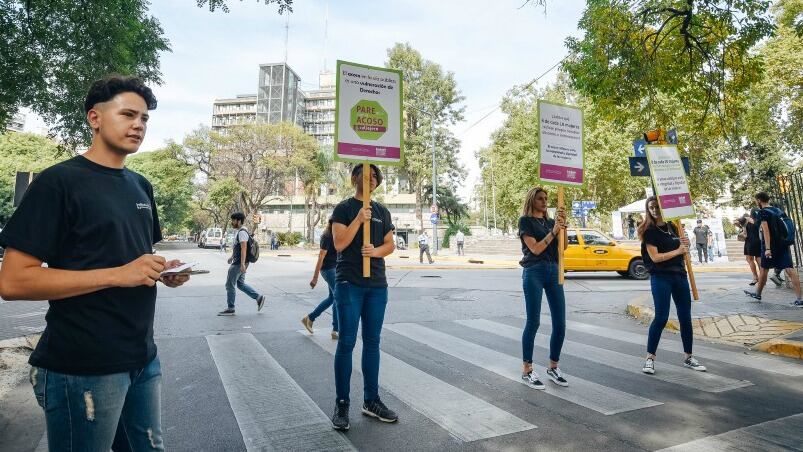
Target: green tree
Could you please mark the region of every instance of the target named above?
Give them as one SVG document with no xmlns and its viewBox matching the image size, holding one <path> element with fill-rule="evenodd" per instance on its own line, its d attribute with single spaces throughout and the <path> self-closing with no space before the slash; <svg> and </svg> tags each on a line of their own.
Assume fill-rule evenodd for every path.
<svg viewBox="0 0 803 452">
<path fill-rule="evenodd" d="M 404 122 L 405 155 L 402 173 L 416 197 L 416 214 L 423 230 L 422 205 L 425 187 L 432 185 L 432 133 L 434 128 L 438 177 L 440 183 L 460 181 L 465 176 L 465 170 L 458 161 L 457 155 L 459 151 L 460 143 L 446 127 L 462 120 L 465 108 L 462 104 L 464 98 L 458 90 L 456 81 L 452 72 L 444 72 L 440 65 L 425 58 L 408 43 L 398 43 L 388 50 L 388 57 L 385 67 L 401 70 L 403 74 Z"/>
<path fill-rule="evenodd" d="M 307 242 L 312 243 L 314 239 L 314 229 L 321 222 L 322 210 L 318 200 L 321 186 L 334 181 L 336 174 L 332 171 L 334 164 L 333 156 L 331 150 L 318 149 L 310 156 L 308 151 L 301 152 L 293 158 L 294 164 L 299 166 L 299 177 L 304 187 L 305 201 Z M 311 140 L 315 141 L 313 137 Z"/>
<path fill-rule="evenodd" d="M 229 10 L 227 0 L 196 0 L 198 6 L 201 7 L 208 6 L 209 11 L 213 12 L 217 9 L 220 9 L 228 14 Z M 293 0 L 260 0 L 267 5 L 274 3 L 277 5 L 279 14 L 286 12 L 292 12 L 292 6 Z"/>
<path fill-rule="evenodd" d="M 14 210 L 13 203 L 16 175 L 17 172 L 38 172 L 63 160 L 64 156 L 59 155 L 58 146 L 55 142 L 39 135 L 24 133 L 8 132 L 0 135 L 0 225 L 6 224 Z"/>
<path fill-rule="evenodd" d="M 241 185 L 235 180 L 230 178 L 225 178 L 217 180 L 211 180 L 202 186 L 200 192 L 197 203 L 199 209 L 208 213 L 211 217 L 214 226 L 223 228 L 225 230 L 228 224 L 229 215 L 233 212 L 236 207 L 238 198 L 242 189 Z M 204 223 L 204 218 L 200 215 L 196 215 L 193 221 L 199 224 Z"/>
<path fill-rule="evenodd" d="M 195 171 L 193 167 L 177 158 L 177 145 L 173 144 L 166 148 L 150 152 L 141 152 L 127 158 L 126 164 L 128 168 L 141 174 L 147 178 L 152 185 L 162 228 L 165 233 L 181 233 L 187 219 L 191 212 L 191 202 L 194 190 L 193 179 Z"/>
</svg>

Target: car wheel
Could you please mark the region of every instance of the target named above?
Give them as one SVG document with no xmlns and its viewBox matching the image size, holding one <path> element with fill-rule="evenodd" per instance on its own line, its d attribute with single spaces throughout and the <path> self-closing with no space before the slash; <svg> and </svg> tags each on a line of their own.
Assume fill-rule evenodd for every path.
<svg viewBox="0 0 803 452">
<path fill-rule="evenodd" d="M 628 270 L 628 274 L 631 278 L 641 280 L 647 279 L 649 277 L 649 273 L 642 259 L 635 259 L 630 262 Z"/>
</svg>

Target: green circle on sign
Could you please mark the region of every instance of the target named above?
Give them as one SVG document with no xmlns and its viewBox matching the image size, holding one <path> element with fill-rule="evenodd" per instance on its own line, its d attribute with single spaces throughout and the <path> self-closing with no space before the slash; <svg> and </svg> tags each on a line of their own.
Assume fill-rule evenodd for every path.
<svg viewBox="0 0 803 452">
<path fill-rule="evenodd" d="M 365 100 L 361 100 L 351 109 L 350 122 L 351 127 L 360 138 L 368 140 L 377 140 L 387 131 L 388 121 L 388 117 L 387 113 L 377 101 Z"/>
</svg>

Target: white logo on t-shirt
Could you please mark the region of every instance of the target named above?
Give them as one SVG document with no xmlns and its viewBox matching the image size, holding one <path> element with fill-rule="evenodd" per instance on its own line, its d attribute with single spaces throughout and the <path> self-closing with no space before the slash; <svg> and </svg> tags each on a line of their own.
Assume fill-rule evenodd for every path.
<svg viewBox="0 0 803 452">
<path fill-rule="evenodd" d="M 148 203 L 136 203 L 136 206 L 138 210 L 147 209 L 147 210 L 151 210 L 151 205 Z"/>
</svg>

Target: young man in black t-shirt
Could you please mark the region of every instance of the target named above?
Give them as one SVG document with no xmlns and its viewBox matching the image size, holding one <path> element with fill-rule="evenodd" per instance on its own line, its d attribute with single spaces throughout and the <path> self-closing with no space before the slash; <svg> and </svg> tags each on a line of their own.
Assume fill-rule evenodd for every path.
<svg viewBox="0 0 803 452">
<path fill-rule="evenodd" d="M 0 246 L 6 247 L 5 261 L 0 269 L 0 296 L 8 300 L 49 300 L 45 331 L 29 361 L 32 366 L 30 377 L 38 403 L 44 408 L 50 450 L 164 450 L 160 422 L 160 398 L 161 370 L 153 335 L 157 281 L 174 288 L 188 281 L 188 275 L 161 277 L 160 272 L 181 264 L 153 254 L 153 244 L 162 240 L 151 184 L 140 175 L 124 167 L 126 156 L 137 152 L 145 136 L 149 111 L 157 106 L 151 90 L 136 78 L 114 76 L 94 82 L 85 101 L 86 118 L 93 131 L 92 144 L 86 153 L 46 169 L 33 182 L 0 237 Z"/>
<path fill-rule="evenodd" d="M 363 208 L 362 172 L 363 164 L 357 164 L 352 171 L 351 180 L 356 189 L 355 196 L 343 201 L 336 206 L 332 215 L 332 230 L 334 245 L 337 252 L 335 301 L 339 319 L 340 334 L 334 361 L 336 392 L 336 406 L 332 420 L 333 428 L 340 430 L 349 430 L 350 385 L 352 365 L 352 353 L 356 343 L 358 326 L 362 323 L 363 350 L 362 355 L 362 371 L 364 379 L 364 401 L 362 413 L 385 422 L 397 422 L 397 414 L 386 407 L 378 396 L 379 352 L 380 337 L 388 295 L 384 258 L 392 253 L 396 247 L 393 238 L 394 227 L 388 208 L 372 200 L 369 208 Z M 378 166 L 370 165 L 372 174 L 370 186 L 372 193 L 383 179 Z M 363 225 L 369 221 L 371 244 L 363 245 Z M 370 257 L 370 278 L 363 277 L 363 257 Z"/>
</svg>

